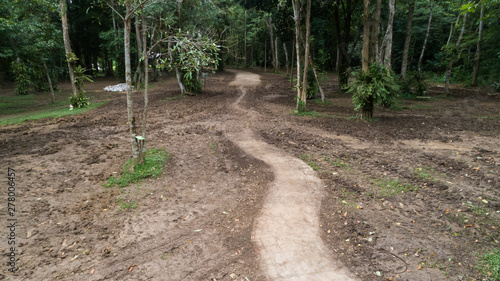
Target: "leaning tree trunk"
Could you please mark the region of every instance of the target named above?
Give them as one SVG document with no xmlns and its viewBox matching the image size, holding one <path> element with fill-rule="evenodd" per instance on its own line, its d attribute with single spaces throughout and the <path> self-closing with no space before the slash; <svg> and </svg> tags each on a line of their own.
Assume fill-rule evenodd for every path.
<svg viewBox="0 0 500 281">
<path fill-rule="evenodd" d="M 455 46 L 455 50 L 452 51 L 446 74 L 445 89 L 446 96 L 448 93 L 449 95 L 449 86 L 452 69 L 454 61 L 455 57 L 454 59 L 455 54 L 459 47 L 461 39 L 463 35 L 465 28 L 467 16 L 468 12 L 466 12 L 463 17 L 463 22 L 461 30 Z"/>
<path fill-rule="evenodd" d="M 47 66 L 46 65 L 45 59 L 42 57 L 43 68 L 46 75 L 47 80 L 51 95 L 52 101 L 52 103 L 55 103 L 55 95 L 52 83 Z"/>
<path fill-rule="evenodd" d="M 300 71 L 301 67 L 300 60 L 300 33 L 301 15 L 300 17 L 301 9 L 301 4 L 299 0 L 292 0 L 293 10 L 294 10 L 295 32 L 296 38 L 295 43 L 296 49 L 297 71 L 297 82 L 296 86 L 297 90 L 297 110 L 300 110 L 301 102 L 301 88 L 300 90 L 301 82 L 301 76 Z"/>
<path fill-rule="evenodd" d="M 182 95 L 186 93 L 188 93 L 187 92 L 184 85 L 183 84 L 181 79 L 181 75 L 178 66 L 175 66 L 176 78 L 180 88 L 181 94 Z M 168 46 L 168 50 L 171 62 L 174 62 L 173 57 L 171 49 L 171 44 L 169 41 Z"/>
<path fill-rule="evenodd" d="M 419 59 L 417 67 L 417 69 L 420 75 L 421 70 L 421 66 L 423 59 L 424 54 L 427 42 L 429 36 L 432 18 L 433 12 L 433 0 L 430 0 L 430 12 L 429 17 L 426 34 L 423 45 L 421 53 Z"/>
<path fill-rule="evenodd" d="M 308 83 L 308 79 L 307 75 L 308 71 L 308 67 L 310 52 L 310 18 L 311 4 L 311 0 L 307 0 L 306 21 L 306 30 L 305 47 L 304 60 L 303 85 L 302 90 L 300 98 L 303 103 L 303 110 L 307 109 L 306 108 L 307 93 Z"/>
<path fill-rule="evenodd" d="M 477 46 L 473 73 L 472 86 L 477 86 L 477 80 L 481 56 L 481 48 L 482 38 L 483 24 L 484 8 L 484 4 L 481 5 L 480 17 L 479 30 Z"/>
<path fill-rule="evenodd" d="M 74 56 L 72 52 L 68 29 L 67 13 L 66 0 L 60 0 L 60 6 L 62 25 L 63 33 L 63 37 L 65 49 L 66 58 L 68 66 L 73 96 L 75 99 L 78 95 L 78 93 L 75 82 L 74 70 L 74 66 L 72 60 Z"/>
<path fill-rule="evenodd" d="M 137 64 L 136 73 L 135 71 L 133 82 L 136 88 L 140 88 L 139 87 L 143 81 L 143 73 L 141 69 L 141 61 L 142 47 L 141 40 L 142 42 L 141 35 L 141 34 L 139 26 L 139 18 L 137 15 L 135 18 L 135 28 L 136 34 L 137 54 L 138 52 L 137 60 Z"/>
<path fill-rule="evenodd" d="M 325 102 L 325 97 L 324 92 L 320 84 L 320 82 L 318 78 L 317 72 L 312 59 L 309 55 L 309 58 L 310 62 L 315 78 L 316 82 L 318 86 L 318 88 L 320 92 L 322 102 Z"/>
<path fill-rule="evenodd" d="M 133 96 L 132 85 L 131 68 L 130 45 L 131 23 L 131 11 L 132 9 L 131 4 L 131 0 L 126 0 L 126 15 L 123 20 L 124 20 L 124 40 L 125 62 L 125 72 L 127 95 L 127 109 L 128 123 L 130 131 L 131 137 L 132 151 L 134 164 L 138 164 L 140 160 L 140 154 L 137 137 L 135 119 L 133 107 Z"/>
<path fill-rule="evenodd" d="M 411 40 L 412 26 L 415 4 L 414 0 L 409 3 L 408 14 L 405 41 L 403 52 L 402 62 L 401 69 L 401 77 L 403 80 L 406 79 L 406 75 L 408 62 L 408 57 Z"/>
<path fill-rule="evenodd" d="M 273 66 L 274 69 L 276 69 L 276 62 L 274 46 L 274 40 L 273 29 L 272 18 L 270 14 L 269 19 L 270 20 L 266 21 L 266 22 L 269 28 L 270 42 L 270 46 L 271 46 L 270 50 L 272 58 Z"/>
<path fill-rule="evenodd" d="M 295 54 L 295 50 L 294 45 L 292 40 L 292 46 L 291 51 L 292 49 L 292 54 L 290 64 L 290 76 L 289 74 L 290 80 L 290 86 L 292 89 L 293 85 L 293 76 L 294 64 Z"/>
</svg>

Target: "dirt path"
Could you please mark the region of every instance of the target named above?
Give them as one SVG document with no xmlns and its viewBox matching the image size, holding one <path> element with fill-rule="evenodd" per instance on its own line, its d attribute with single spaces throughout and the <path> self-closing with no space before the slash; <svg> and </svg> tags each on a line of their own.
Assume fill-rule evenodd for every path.
<svg viewBox="0 0 500 281">
<path fill-rule="evenodd" d="M 257 113 L 243 108 L 240 103 L 246 96 L 246 87 L 252 87 L 261 84 L 259 75 L 247 72 L 238 71 L 235 80 L 229 85 L 240 86 L 240 96 L 233 105 L 236 110 L 250 117 L 242 130 L 229 136 L 240 148 L 250 155 L 266 163 L 272 168 L 275 178 L 267 195 L 260 215 L 255 222 L 252 238 L 259 252 L 261 266 L 271 280 L 354 280 L 340 262 L 335 261 L 320 237 L 319 220 L 319 209 L 321 201 L 322 183 L 313 170 L 304 162 L 256 138 L 251 129 L 251 124 L 257 117 Z"/>
</svg>

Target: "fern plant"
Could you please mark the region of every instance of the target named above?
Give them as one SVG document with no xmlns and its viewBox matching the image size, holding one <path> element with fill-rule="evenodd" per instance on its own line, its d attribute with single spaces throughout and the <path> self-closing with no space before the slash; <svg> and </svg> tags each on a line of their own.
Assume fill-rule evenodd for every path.
<svg viewBox="0 0 500 281">
<path fill-rule="evenodd" d="M 382 65 L 374 63 L 365 74 L 360 69 L 354 73 L 356 80 L 351 83 L 346 89 L 346 93 L 352 94 L 354 106 L 356 111 L 361 111 L 361 118 L 364 120 L 368 120 L 372 119 L 374 106 L 377 104 L 389 107 L 395 103 L 395 99 L 398 94 L 398 87 L 390 71 Z"/>
</svg>

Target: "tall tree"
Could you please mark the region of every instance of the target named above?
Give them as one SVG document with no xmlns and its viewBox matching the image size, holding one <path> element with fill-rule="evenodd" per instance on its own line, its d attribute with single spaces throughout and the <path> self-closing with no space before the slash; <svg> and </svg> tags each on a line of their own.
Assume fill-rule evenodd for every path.
<svg viewBox="0 0 500 281">
<path fill-rule="evenodd" d="M 474 64 L 474 68 L 472 82 L 472 86 L 477 86 L 477 80 L 481 58 L 481 48 L 482 40 L 483 26 L 484 8 L 485 4 L 481 4 L 480 17 L 479 27 L 478 34 L 478 39 L 476 52 Z"/>
<path fill-rule="evenodd" d="M 301 10 L 302 8 L 300 0 L 292 0 L 293 10 L 294 14 L 295 30 L 295 41 L 296 51 L 297 73 L 297 81 L 296 85 L 297 93 L 297 110 L 301 110 L 302 103 L 301 88 L 301 60 L 300 39 L 301 29 L 300 31 L 301 23 Z M 302 109 L 305 110 L 305 108 Z M 305 96 L 304 99 L 305 101 Z"/>
<path fill-rule="evenodd" d="M 379 50 L 379 37 L 378 39 L 380 27 L 381 8 L 382 0 L 377 0 L 375 9 L 373 15 L 373 20 L 371 20 L 371 27 L 370 50 L 370 54 L 369 63 L 372 64 L 375 62 L 379 62 L 380 61 L 379 57 L 381 52 Z"/>
<path fill-rule="evenodd" d="M 389 10 L 389 17 L 386 32 L 384 37 L 382 46 L 380 50 L 379 59 L 379 63 L 383 64 L 386 68 L 390 70 L 392 66 L 392 56 L 393 34 L 393 26 L 395 11 L 395 0 L 388 0 Z M 383 56 L 382 54 L 383 51 Z"/>
<path fill-rule="evenodd" d="M 449 87 L 451 74 L 455 57 L 456 52 L 457 53 L 460 46 L 460 43 L 464 33 L 465 29 L 468 12 L 469 11 L 466 11 L 463 16 L 463 18 L 462 27 L 458 38 L 454 48 L 452 49 L 449 62 L 446 73 L 445 88 L 445 93 L 449 95 Z"/>
<path fill-rule="evenodd" d="M 64 42 L 66 57 L 70 78 L 72 88 L 73 98 L 77 98 L 78 93 L 75 82 L 74 67 L 74 63 L 77 58 L 72 51 L 71 46 L 68 29 L 67 10 L 66 0 L 60 0 L 59 4 L 60 8 L 61 17 L 63 33 Z"/>
<path fill-rule="evenodd" d="M 363 8 L 364 6 L 363 15 L 363 36 L 362 59 L 362 70 L 363 72 L 367 72 L 369 68 L 370 58 L 370 26 L 371 22 L 370 17 L 370 0 L 363 0 Z"/>
<path fill-rule="evenodd" d="M 426 33 L 420 56 L 418 62 L 417 69 L 420 74 L 421 71 L 421 67 L 428 39 L 429 36 L 432 19 L 433 13 L 433 0 L 430 0 L 430 9 L 429 16 Z"/>
<path fill-rule="evenodd" d="M 302 91 L 300 96 L 300 100 L 304 103 L 303 106 L 304 106 L 303 110 L 305 110 L 306 106 L 307 95 L 308 77 L 309 58 L 310 56 L 310 26 L 311 4 L 311 0 L 307 0 L 306 17 L 306 23 L 305 21 L 306 29 L 305 41 L 304 64 L 304 69 L 302 83 Z"/>
<path fill-rule="evenodd" d="M 402 61 L 401 70 L 401 78 L 404 79 L 406 78 L 407 67 L 408 61 L 408 56 L 410 47 L 411 39 L 412 27 L 414 10 L 415 8 L 415 1 L 410 1 L 408 4 L 408 14 L 406 30 L 405 41 L 404 45 Z"/>
</svg>

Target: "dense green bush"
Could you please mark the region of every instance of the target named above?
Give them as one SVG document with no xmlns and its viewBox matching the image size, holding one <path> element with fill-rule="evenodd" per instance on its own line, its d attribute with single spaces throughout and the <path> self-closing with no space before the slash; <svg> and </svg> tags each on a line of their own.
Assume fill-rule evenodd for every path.
<svg viewBox="0 0 500 281">
<path fill-rule="evenodd" d="M 12 64 L 12 70 L 15 76 L 15 80 L 16 84 L 15 92 L 20 95 L 24 95 L 28 94 L 30 85 L 31 83 L 27 69 L 26 65 L 24 63 L 20 62 L 13 61 Z"/>
<path fill-rule="evenodd" d="M 362 115 L 362 119 L 369 120 L 371 119 L 374 105 L 378 104 L 389 108 L 394 103 L 399 91 L 398 87 L 390 71 L 384 66 L 374 63 L 365 74 L 362 70 L 358 70 L 354 73 L 356 80 L 351 83 L 346 89 L 348 90 L 345 92 L 353 95 L 353 101 L 356 111 L 361 111 Z"/>
</svg>

